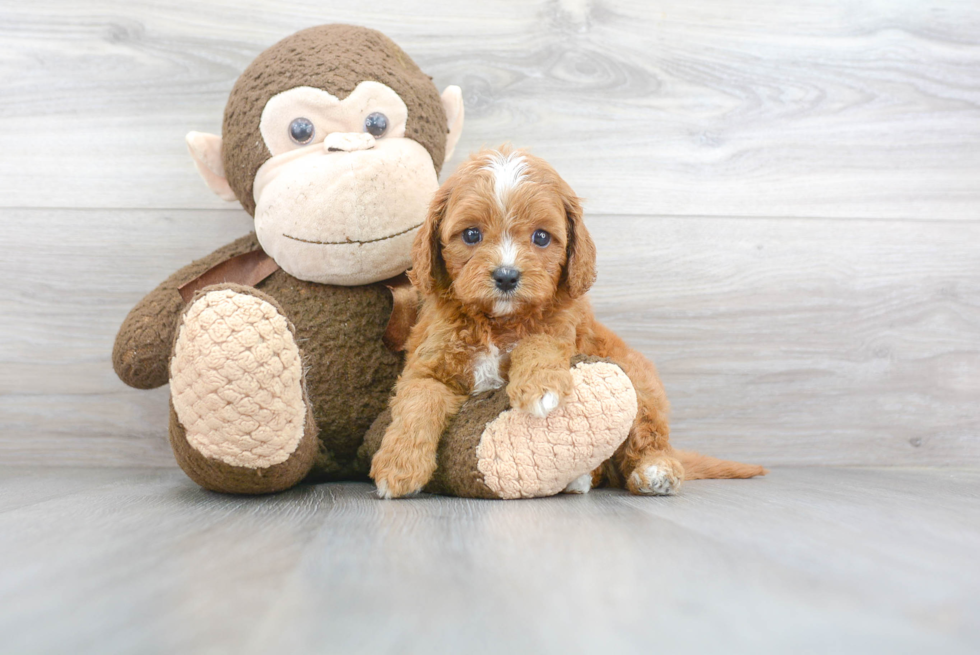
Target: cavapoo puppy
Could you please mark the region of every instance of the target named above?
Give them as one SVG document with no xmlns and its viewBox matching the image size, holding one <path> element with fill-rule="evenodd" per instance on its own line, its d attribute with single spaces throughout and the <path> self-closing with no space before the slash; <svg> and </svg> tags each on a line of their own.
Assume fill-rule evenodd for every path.
<svg viewBox="0 0 980 655">
<path fill-rule="evenodd" d="M 569 360 L 578 353 L 607 358 L 620 366 L 630 378 L 637 394 L 638 412 L 627 439 L 610 460 L 593 473 L 593 484 L 624 486 L 633 494 L 675 494 L 682 480 L 703 477 L 751 477 L 766 472 L 761 468 L 673 450 L 668 442 L 668 400 L 654 365 L 594 318 L 586 293 L 595 280 L 596 249 L 583 221 L 580 199 L 548 163 L 523 151 L 504 148 L 475 153 L 439 189 L 414 244 L 411 279 L 423 297 L 419 320 L 411 332 L 405 369 L 397 383 L 391 404 L 392 421 L 372 462 L 371 473 L 381 495 L 389 498 L 414 494 L 428 482 L 436 468 L 436 452 L 441 433 L 469 395 L 504 386 L 512 406 L 543 418 L 560 405 L 573 388 Z"/>
</svg>

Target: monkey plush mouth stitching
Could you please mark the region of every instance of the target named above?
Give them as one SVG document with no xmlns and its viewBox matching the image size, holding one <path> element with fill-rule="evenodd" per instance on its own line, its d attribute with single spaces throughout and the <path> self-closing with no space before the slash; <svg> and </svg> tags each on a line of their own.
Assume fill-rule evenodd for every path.
<svg viewBox="0 0 980 655">
<path fill-rule="evenodd" d="M 342 241 L 328 241 L 330 242 L 303 239 L 283 233 L 284 237 L 305 243 L 317 245 L 332 245 L 367 244 L 386 240 L 408 233 L 421 227 L 422 223 L 416 225 L 396 233 L 387 236 L 361 241 L 349 239 Z"/>
</svg>

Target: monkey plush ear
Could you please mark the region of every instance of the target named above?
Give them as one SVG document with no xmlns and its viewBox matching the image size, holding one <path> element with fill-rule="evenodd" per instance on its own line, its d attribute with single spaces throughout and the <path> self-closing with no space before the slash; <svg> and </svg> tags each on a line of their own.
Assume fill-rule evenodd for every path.
<svg viewBox="0 0 980 655">
<path fill-rule="evenodd" d="M 561 190 L 560 190 L 568 223 L 567 260 L 561 281 L 572 298 L 581 297 L 590 289 L 596 278 L 596 249 L 593 241 L 584 224 L 581 201 L 563 181 Z"/>
<path fill-rule="evenodd" d="M 441 96 L 443 105 L 447 118 L 449 131 L 447 138 L 444 163 L 448 162 L 452 156 L 461 134 L 464 117 L 464 108 L 461 88 L 455 85 L 451 85 L 444 90 Z"/>
<path fill-rule="evenodd" d="M 227 201 L 236 201 L 237 197 L 230 187 L 225 175 L 222 160 L 221 148 L 222 140 L 220 136 L 197 132 L 189 132 L 186 137 L 188 148 L 198 171 L 209 188 L 217 195 Z"/>
<path fill-rule="evenodd" d="M 437 191 L 430 205 L 427 216 L 413 243 L 412 257 L 413 267 L 407 273 L 415 287 L 424 295 L 428 295 L 445 291 L 450 285 L 449 275 L 442 254 L 440 229 L 452 191 L 451 185 L 447 183 Z"/>
</svg>

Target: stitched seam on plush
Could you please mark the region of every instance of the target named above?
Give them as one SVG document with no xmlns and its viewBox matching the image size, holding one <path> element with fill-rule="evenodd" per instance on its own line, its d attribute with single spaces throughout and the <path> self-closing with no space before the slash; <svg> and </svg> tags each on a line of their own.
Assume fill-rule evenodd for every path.
<svg viewBox="0 0 980 655">
<path fill-rule="evenodd" d="M 363 244 L 374 243 L 394 238 L 415 230 L 421 227 L 423 223 L 419 223 L 415 225 L 393 234 L 387 236 L 361 241 L 356 240 L 336 241 L 335 242 L 310 240 L 292 236 L 284 233 L 283 236 L 287 238 L 305 243 L 320 245 L 340 245 Z"/>
</svg>

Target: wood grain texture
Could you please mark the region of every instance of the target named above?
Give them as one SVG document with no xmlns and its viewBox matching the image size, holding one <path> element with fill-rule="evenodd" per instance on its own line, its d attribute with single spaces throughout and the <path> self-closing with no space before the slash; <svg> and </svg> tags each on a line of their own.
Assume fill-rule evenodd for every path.
<svg viewBox="0 0 980 655">
<path fill-rule="evenodd" d="M 970 222 L 620 217 L 588 214 L 587 222 L 598 244 L 600 278 L 591 295 L 599 317 L 657 363 L 673 404 L 673 442 L 679 446 L 765 464 L 929 465 L 980 464 L 980 249 L 980 224 Z M 131 306 L 177 267 L 243 234 L 249 227 L 237 211 L 3 210 L 11 220 L 0 222 L 0 239 L 9 249 L 0 263 L 0 277 L 21 282 L 0 299 L 0 340 L 4 345 L 0 382 L 0 456 L 8 463 L 173 466 L 166 440 L 167 391 L 139 392 L 117 381 L 109 360 L 114 333 Z"/>
<path fill-rule="evenodd" d="M 584 198 L 600 251 L 600 280 L 593 295 L 599 316 L 658 363 L 674 403 L 674 442 L 710 453 L 771 464 L 950 464 L 980 462 L 980 238 L 980 5 L 966 0 L 853 4 L 844 0 L 751 3 L 602 1 L 336 3 L 207 0 L 193 4 L 139 0 L 35 1 L 0 6 L 0 273 L 10 283 L 0 299 L 0 460 L 10 463 L 173 466 L 165 438 L 166 390 L 139 392 L 121 386 L 108 366 L 112 338 L 123 316 L 142 295 L 174 270 L 249 230 L 249 217 L 212 196 L 197 177 L 182 140 L 188 129 L 218 131 L 225 99 L 236 77 L 260 50 L 297 29 L 322 22 L 364 23 L 392 36 L 443 86 L 463 87 L 468 119 L 456 161 L 478 146 L 510 139 L 551 160 Z"/>
<path fill-rule="evenodd" d="M 269 498 L 236 498 L 204 492 L 176 471 L 111 472 L 100 486 L 91 484 L 93 471 L 59 470 L 30 471 L 49 483 L 35 502 L 0 510 L 0 627 L 7 652 L 140 653 L 204 652 L 481 653 L 651 652 L 974 653 L 980 646 L 976 617 L 980 609 L 980 571 L 975 554 L 980 545 L 980 475 L 977 471 L 778 469 L 765 480 L 691 482 L 681 497 L 635 499 L 615 490 L 511 503 L 428 497 L 388 502 L 376 499 L 369 484 L 334 484 L 300 488 Z"/>
<path fill-rule="evenodd" d="M 973 223 L 924 223 L 908 222 L 687 218 L 683 219 L 596 217 L 591 223 L 600 251 L 599 280 L 591 295 L 598 315 L 633 345 L 658 362 L 674 410 L 674 443 L 733 458 L 800 464 L 975 464 L 980 453 L 980 272 L 980 225 Z"/>
<path fill-rule="evenodd" d="M 192 3 L 136 0 L 39 0 L 0 7 L 0 148 L 0 207 L 220 208 L 221 204 L 196 177 L 182 140 L 188 130 L 218 131 L 226 96 L 239 72 L 266 46 L 300 28 L 324 22 L 350 22 L 379 28 L 400 43 L 440 85 L 458 84 L 464 89 L 468 120 L 456 160 L 475 147 L 510 140 L 552 161 L 596 211 L 608 214 L 977 219 L 980 196 L 980 5 L 971 0 L 856 4 L 847 0 L 741 3 L 735 11 L 729 2 L 553 1 L 460 3 L 452 1 L 347 3 L 300 0 L 293 2 L 210 0 Z"/>
</svg>

